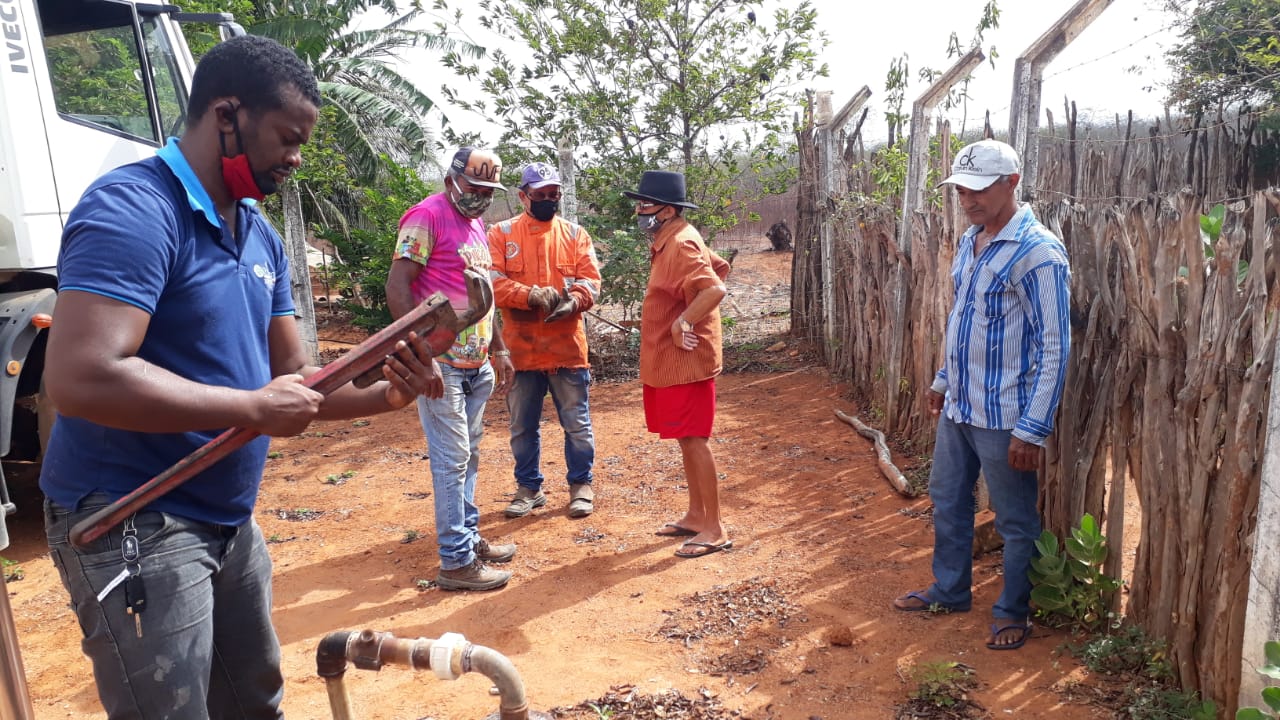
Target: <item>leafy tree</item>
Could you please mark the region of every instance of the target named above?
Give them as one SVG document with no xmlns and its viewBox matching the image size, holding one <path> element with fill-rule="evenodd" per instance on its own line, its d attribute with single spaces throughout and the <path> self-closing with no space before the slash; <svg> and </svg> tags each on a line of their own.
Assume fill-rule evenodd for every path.
<svg viewBox="0 0 1280 720">
<path fill-rule="evenodd" d="M 434 102 L 397 68 L 398 52 L 417 47 L 444 49 L 474 57 L 480 54 L 480 48 L 411 27 L 424 11 L 416 4 L 401 13 L 395 0 L 258 0 L 258 18 L 247 28 L 249 32 L 273 38 L 294 49 L 315 72 L 324 102 L 336 110 L 326 118 L 332 122 L 332 136 L 356 178 L 367 182 L 375 178 L 382 169 L 379 158 L 385 155 L 395 163 L 417 167 L 430 157 L 431 133 L 425 120 Z M 391 17 L 384 25 L 371 29 L 355 29 L 356 21 L 378 11 Z"/>
<path fill-rule="evenodd" d="M 1201 0 L 1191 3 L 1168 0 L 1168 9 L 1179 17 L 1180 42 L 1167 53 L 1175 74 L 1169 88 L 1170 101 L 1189 112 L 1200 112 L 1218 105 L 1248 104 L 1255 107 L 1274 106 L 1280 99 L 1280 3 L 1275 0 Z"/>
<path fill-rule="evenodd" d="M 342 259 L 334 265 L 339 278 L 338 289 L 347 290 L 358 300 L 352 308 L 355 324 L 370 330 L 379 329 L 392 321 L 386 306 L 385 283 L 390 268 L 399 221 L 404 212 L 432 191 L 413 170 L 386 162 L 387 172 L 376 187 L 356 188 L 366 221 L 345 233 L 332 228 L 318 230 L 317 235 L 333 243 Z"/>
<path fill-rule="evenodd" d="M 744 175 L 759 178 L 760 193 L 781 192 L 795 179 L 789 136 L 793 96 L 787 89 L 827 71 L 816 65 L 816 52 L 827 40 L 817 28 L 817 13 L 807 1 L 765 13 L 761 4 L 718 0 L 482 0 L 477 4 L 480 23 L 521 49 L 513 54 L 499 48 L 481 65 L 447 52 L 444 61 L 463 77 L 478 81 L 486 99 L 466 102 L 447 85 L 442 92 L 455 103 L 493 118 L 505 127 L 498 149 L 513 167 L 525 158 L 549 159 L 562 141 L 578 149 L 578 189 L 586 213 L 583 220 L 599 241 L 605 276 L 605 299 L 632 298 L 645 275 L 635 276 L 635 245 L 642 244 L 638 234 L 630 230 L 632 206 L 619 192 L 635 186 L 644 169 L 671 168 L 685 172 L 691 200 L 703 209 L 690 215 L 709 237 L 739 222 L 749 198 L 738 190 Z"/>
</svg>

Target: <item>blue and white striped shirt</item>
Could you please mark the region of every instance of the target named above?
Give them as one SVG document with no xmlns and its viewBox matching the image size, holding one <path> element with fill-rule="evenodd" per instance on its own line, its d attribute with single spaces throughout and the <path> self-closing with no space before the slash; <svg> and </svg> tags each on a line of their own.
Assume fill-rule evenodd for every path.
<svg viewBox="0 0 1280 720">
<path fill-rule="evenodd" d="M 1006 226 L 974 257 L 975 238 L 982 227 L 972 225 L 961 238 L 951 272 L 955 290 L 954 303 L 947 322 L 944 364 L 936 376 L 931 389 L 946 394 L 944 411 L 952 421 L 989 429 L 1011 430 L 1014 437 L 1041 446 L 1052 432 L 1064 382 L 1070 342 L 1069 297 L 1070 268 L 1064 244 L 1036 219 L 1029 205 L 1022 204 Z"/>
</svg>

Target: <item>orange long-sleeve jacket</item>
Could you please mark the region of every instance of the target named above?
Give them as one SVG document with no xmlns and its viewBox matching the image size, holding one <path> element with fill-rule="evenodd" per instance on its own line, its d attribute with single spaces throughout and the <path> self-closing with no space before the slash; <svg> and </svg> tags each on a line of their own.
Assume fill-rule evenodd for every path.
<svg viewBox="0 0 1280 720">
<path fill-rule="evenodd" d="M 540 222 L 525 212 L 516 217 L 493 225 L 488 234 L 493 263 L 491 268 L 495 305 L 502 310 L 502 335 L 516 370 L 548 370 L 589 367 L 586 335 L 581 313 L 593 307 L 599 294 L 601 278 L 595 251 L 589 234 L 580 226 L 555 215 L 550 222 Z M 577 301 L 577 313 L 549 323 L 544 322 L 547 313 L 529 306 L 529 291 L 534 285 L 553 288 L 571 294 Z"/>
</svg>

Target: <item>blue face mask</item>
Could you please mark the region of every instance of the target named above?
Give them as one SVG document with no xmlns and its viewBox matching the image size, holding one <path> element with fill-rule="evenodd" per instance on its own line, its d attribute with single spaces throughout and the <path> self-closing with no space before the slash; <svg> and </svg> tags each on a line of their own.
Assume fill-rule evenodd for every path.
<svg viewBox="0 0 1280 720">
<path fill-rule="evenodd" d="M 646 215 L 637 215 L 636 224 L 637 228 L 643 232 L 649 234 L 655 234 L 664 223 L 657 218 L 657 213 Z"/>
</svg>

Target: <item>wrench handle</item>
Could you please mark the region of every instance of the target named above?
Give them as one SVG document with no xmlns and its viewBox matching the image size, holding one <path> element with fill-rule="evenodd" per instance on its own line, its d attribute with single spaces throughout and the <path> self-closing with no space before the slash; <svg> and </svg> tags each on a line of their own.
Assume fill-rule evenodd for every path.
<svg viewBox="0 0 1280 720">
<path fill-rule="evenodd" d="M 259 432 L 246 428 L 230 428 L 131 492 L 77 523 L 69 533 L 70 542 L 82 550 L 135 512 L 226 457 L 258 436 Z M 351 349 L 341 357 L 304 379 L 303 384 L 327 396 L 366 372 L 377 371 L 399 342 L 407 339 L 410 331 L 424 336 L 436 328 L 438 313 L 442 306 L 448 308 L 448 301 L 441 293 L 435 293 L 411 311 Z"/>
</svg>

